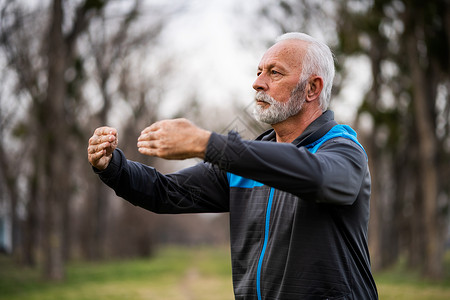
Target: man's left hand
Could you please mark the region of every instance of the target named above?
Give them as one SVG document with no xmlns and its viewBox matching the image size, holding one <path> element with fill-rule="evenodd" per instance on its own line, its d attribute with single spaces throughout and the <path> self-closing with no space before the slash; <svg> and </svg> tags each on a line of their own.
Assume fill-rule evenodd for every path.
<svg viewBox="0 0 450 300">
<path fill-rule="evenodd" d="M 167 159 L 184 159 L 197 157 L 203 159 L 205 155 L 207 144 L 211 134 L 212 133 L 198 127 L 188 120 L 186 119 L 175 119 L 173 120 L 165 120 L 154 123 L 142 131 L 137 144 L 139 152 L 146 155 L 159 157 Z"/>
</svg>

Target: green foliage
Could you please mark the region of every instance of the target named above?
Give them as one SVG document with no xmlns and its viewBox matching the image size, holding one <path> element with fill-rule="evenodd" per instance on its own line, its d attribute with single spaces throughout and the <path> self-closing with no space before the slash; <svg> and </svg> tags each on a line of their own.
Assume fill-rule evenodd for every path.
<svg viewBox="0 0 450 300">
<path fill-rule="evenodd" d="M 28 135 L 29 131 L 28 125 L 23 122 L 19 122 L 14 128 L 12 134 L 13 132 L 13 136 L 19 139 L 24 138 Z"/>
</svg>

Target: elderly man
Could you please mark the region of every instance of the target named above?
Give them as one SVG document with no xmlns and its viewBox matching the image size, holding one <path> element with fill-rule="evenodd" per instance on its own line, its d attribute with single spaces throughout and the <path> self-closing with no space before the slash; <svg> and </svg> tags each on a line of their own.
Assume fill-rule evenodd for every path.
<svg viewBox="0 0 450 300">
<path fill-rule="evenodd" d="M 366 153 L 349 126 L 336 124 L 332 111 L 327 110 L 334 74 L 334 62 L 330 48 L 305 34 L 289 33 L 281 36 L 262 58 L 253 87 L 256 91 L 254 112 L 257 119 L 273 126 L 254 141 L 243 141 L 236 132 L 222 135 L 202 129 L 184 119 L 168 120 L 155 123 L 142 131 L 137 144 L 140 153 L 169 159 L 202 158 L 204 162 L 172 174 L 162 175 L 153 168 L 128 160 L 118 148 L 117 130 L 107 127 L 97 128 L 89 141 L 88 158 L 100 178 L 120 196 L 134 204 L 157 213 L 229 212 L 233 279 L 235 298 L 241 299 L 378 299 L 376 286 L 371 273 L 367 237 L 369 214 L 370 180 Z"/>
</svg>

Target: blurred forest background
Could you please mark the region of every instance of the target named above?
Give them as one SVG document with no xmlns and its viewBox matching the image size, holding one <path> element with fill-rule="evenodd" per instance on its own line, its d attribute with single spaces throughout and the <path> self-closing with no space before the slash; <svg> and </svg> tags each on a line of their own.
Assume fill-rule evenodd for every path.
<svg viewBox="0 0 450 300">
<path fill-rule="evenodd" d="M 443 275 L 443 257 L 449 246 L 450 146 L 450 1 L 376 0 L 300 0 L 228 1 L 226 5 L 218 1 L 163 1 L 75 0 L 27 1 L 1 0 L 0 5 L 0 216 L 0 248 L 21 264 L 42 268 L 44 279 L 64 280 L 66 262 L 73 259 L 102 260 L 119 257 L 149 256 L 161 244 L 228 244 L 228 215 L 158 216 L 135 207 L 115 196 L 93 173 L 87 160 L 87 142 L 95 128 L 106 124 L 118 128 L 120 145 L 129 158 L 149 164 L 164 172 L 170 172 L 197 161 L 169 162 L 138 155 L 135 142 L 141 129 L 162 118 L 185 117 L 204 127 L 222 133 L 234 128 L 250 139 L 262 130 L 262 126 L 253 121 L 248 113 L 253 94 L 251 87 L 259 58 L 277 35 L 291 31 L 304 31 L 330 44 L 336 56 L 337 68 L 332 106 L 338 120 L 355 126 L 368 153 L 373 185 L 369 239 L 373 269 L 380 270 L 402 259 L 427 278 L 438 279 Z"/>
</svg>

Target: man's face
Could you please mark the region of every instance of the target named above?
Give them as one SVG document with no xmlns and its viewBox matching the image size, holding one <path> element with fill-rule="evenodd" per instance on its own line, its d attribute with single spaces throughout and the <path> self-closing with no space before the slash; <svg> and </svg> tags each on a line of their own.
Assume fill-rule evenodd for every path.
<svg viewBox="0 0 450 300">
<path fill-rule="evenodd" d="M 306 45 L 305 42 L 294 40 L 286 40 L 278 43 L 271 47 L 264 55 L 258 67 L 257 78 L 252 86 L 257 92 L 256 99 L 256 106 L 254 110 L 254 114 L 258 120 L 271 124 L 276 124 L 299 112 L 304 101 L 303 87 L 299 91 L 298 85 L 301 72 L 301 60 L 304 54 Z"/>
<path fill-rule="evenodd" d="M 258 121 L 272 125 L 279 123 L 294 115 L 298 114 L 301 110 L 306 100 L 304 96 L 304 90 L 306 86 L 306 80 L 297 85 L 292 92 L 290 97 L 287 102 L 280 102 L 276 100 L 263 91 L 258 91 L 255 96 L 255 100 L 258 102 L 264 102 L 270 105 L 268 107 L 264 107 L 260 105 L 256 104 L 253 111 L 253 115 Z"/>
</svg>

